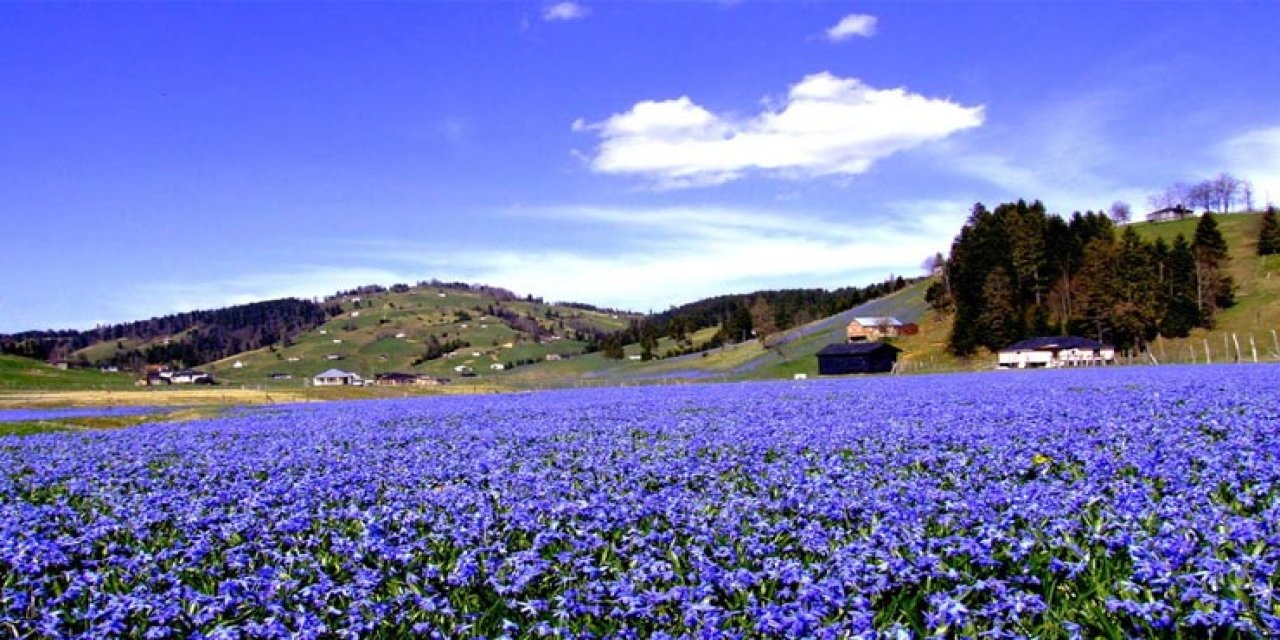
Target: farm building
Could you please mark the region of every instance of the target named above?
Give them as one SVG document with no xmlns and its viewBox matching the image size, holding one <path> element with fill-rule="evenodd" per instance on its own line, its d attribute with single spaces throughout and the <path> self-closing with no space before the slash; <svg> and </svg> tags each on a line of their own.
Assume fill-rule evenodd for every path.
<svg viewBox="0 0 1280 640">
<path fill-rule="evenodd" d="M 416 374 L 395 372 L 388 372 L 386 373 L 380 373 L 375 375 L 375 384 L 379 386 L 425 386 L 438 384 L 437 380 L 429 376 Z"/>
<path fill-rule="evenodd" d="M 1160 222 L 1177 220 L 1181 220 L 1194 215 L 1194 211 L 1180 204 L 1175 206 L 1162 208 L 1145 215 L 1148 222 Z"/>
<path fill-rule="evenodd" d="M 213 376 L 206 372 L 190 369 L 185 369 L 178 371 L 172 372 L 168 379 L 174 384 L 213 384 Z"/>
<path fill-rule="evenodd" d="M 1037 337 L 1014 343 L 998 352 L 998 368 L 1005 369 L 1020 368 L 1050 368 L 1105 365 L 1113 363 L 1115 358 L 1115 348 L 1093 340 L 1072 336 L 1058 336 L 1054 337 Z"/>
<path fill-rule="evenodd" d="M 333 386 L 356 385 L 361 384 L 361 379 L 359 375 L 337 369 L 330 369 L 312 377 L 313 386 Z"/>
<path fill-rule="evenodd" d="M 918 326 L 913 323 L 906 323 L 894 317 L 856 317 L 849 323 L 846 332 L 848 342 L 869 341 L 877 341 L 886 337 L 895 337 L 905 335 L 913 335 L 918 333 Z"/>
<path fill-rule="evenodd" d="M 859 373 L 882 373 L 892 371 L 901 350 L 887 343 L 879 342 L 860 341 L 851 343 L 828 345 L 818 352 L 819 373 L 823 375 L 837 375 Z"/>
</svg>

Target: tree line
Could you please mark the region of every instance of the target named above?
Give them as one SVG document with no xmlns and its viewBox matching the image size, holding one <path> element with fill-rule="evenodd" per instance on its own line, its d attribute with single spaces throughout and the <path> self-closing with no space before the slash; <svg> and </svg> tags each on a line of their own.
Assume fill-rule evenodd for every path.
<svg viewBox="0 0 1280 640">
<path fill-rule="evenodd" d="M 1238 204 L 1245 210 L 1253 210 L 1253 185 L 1247 180 L 1241 179 L 1227 173 L 1221 173 L 1216 177 L 1192 183 L 1177 182 L 1158 193 L 1149 196 L 1148 201 L 1153 209 L 1161 209 L 1179 207 L 1224 213 L 1235 210 Z"/>
<path fill-rule="evenodd" d="M 674 307 L 662 312 L 632 320 L 626 329 L 599 337 L 599 350 L 607 358 L 623 358 L 623 345 L 636 343 L 641 347 L 641 359 L 677 356 L 755 339 L 766 340 L 770 335 L 826 317 L 902 289 L 918 280 L 891 276 L 884 281 L 861 287 L 844 287 L 832 290 L 818 288 L 800 289 L 764 290 L 746 294 L 731 294 L 712 297 Z M 708 341 L 695 344 L 692 337 L 695 332 L 708 327 L 720 327 Z M 658 342 L 664 336 L 674 341 L 676 346 L 661 354 L 657 352 Z"/>
<path fill-rule="evenodd" d="M 0 337 L 0 352 L 45 360 L 70 359 L 75 352 L 101 342 L 116 342 L 116 349 L 110 356 L 91 362 L 83 358 L 76 359 L 83 365 L 113 365 L 136 369 L 147 364 L 171 364 L 193 366 L 227 357 L 248 350 L 289 343 L 293 338 L 322 324 L 330 317 L 342 313 L 339 306 L 292 298 L 287 298 L 209 310 L 202 310 L 169 315 L 128 323 L 100 326 L 90 330 L 29 331 Z M 141 348 L 129 348 L 125 342 L 149 342 L 167 337 L 168 341 Z"/>
<path fill-rule="evenodd" d="M 1019 201 L 989 209 L 977 203 L 952 246 L 940 281 L 931 286 L 925 297 L 938 311 L 955 311 L 949 347 L 956 355 L 969 356 L 982 346 L 996 351 L 1015 341 L 1035 335 L 1074 334 L 1096 339 L 1121 349 L 1142 348 L 1156 336 L 1183 337 L 1196 327 L 1212 327 L 1219 311 L 1234 303 L 1234 284 L 1226 272 L 1230 255 L 1212 214 L 1201 216 L 1191 240 L 1180 235 L 1172 242 L 1143 240 L 1131 226 L 1119 233 L 1106 212 L 1075 213 L 1068 219 L 1047 213 L 1043 203 Z"/>
</svg>

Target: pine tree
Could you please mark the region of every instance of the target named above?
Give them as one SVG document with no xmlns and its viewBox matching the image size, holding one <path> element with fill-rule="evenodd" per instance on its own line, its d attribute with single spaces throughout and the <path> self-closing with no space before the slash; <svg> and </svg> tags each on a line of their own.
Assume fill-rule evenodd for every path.
<svg viewBox="0 0 1280 640">
<path fill-rule="evenodd" d="M 1104 342 L 1112 340 L 1112 315 L 1121 299 L 1117 291 L 1117 286 L 1120 273 L 1118 262 L 1119 249 L 1113 238 L 1099 237 L 1088 242 L 1085 247 L 1078 278 L 1079 293 L 1071 330 L 1082 332 L 1089 337 Z"/>
<path fill-rule="evenodd" d="M 988 274 L 983 283 L 982 292 L 985 304 L 977 319 L 982 331 L 981 340 L 983 345 L 993 350 L 1001 349 L 1020 338 L 1022 333 L 1014 297 L 1014 289 L 1013 282 L 1004 268 L 1000 267 Z"/>
<path fill-rule="evenodd" d="M 1197 286 L 1197 304 L 1199 311 L 1201 327 L 1212 328 L 1218 310 L 1234 303 L 1234 282 L 1225 272 L 1229 259 L 1227 245 L 1220 232 L 1212 214 L 1206 213 L 1200 218 L 1195 231 L 1192 247 L 1196 262 Z"/>
<path fill-rule="evenodd" d="M 1268 207 L 1261 219 L 1261 226 L 1257 244 L 1258 255 L 1263 256 L 1280 253 L 1280 224 L 1277 220 L 1277 210 L 1273 207 Z"/>
<path fill-rule="evenodd" d="M 1141 239 L 1132 227 L 1126 227 L 1121 236 L 1117 257 L 1117 270 L 1112 276 L 1117 299 L 1112 307 L 1110 321 L 1116 346 L 1123 348 L 1133 346 L 1142 348 L 1146 341 L 1154 337 L 1162 311 L 1160 303 L 1158 266 L 1156 262 L 1157 251 Z"/>
<path fill-rule="evenodd" d="M 1179 234 L 1170 250 L 1165 268 L 1167 273 L 1164 294 L 1164 313 L 1160 325 L 1160 330 L 1163 335 L 1170 337 L 1186 337 L 1193 328 L 1200 324 L 1199 309 L 1197 303 L 1197 282 L 1195 257 L 1185 237 Z"/>
</svg>

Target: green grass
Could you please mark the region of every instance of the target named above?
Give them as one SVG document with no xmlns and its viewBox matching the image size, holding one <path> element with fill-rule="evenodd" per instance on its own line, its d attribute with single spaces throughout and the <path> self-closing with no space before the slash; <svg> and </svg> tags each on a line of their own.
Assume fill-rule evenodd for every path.
<svg viewBox="0 0 1280 640">
<path fill-rule="evenodd" d="M 427 287 L 406 292 L 362 295 L 359 304 L 348 298 L 341 303 L 344 312 L 312 331 L 295 339 L 291 345 L 240 354 L 206 366 L 226 383 L 283 387 L 301 387 L 309 377 L 332 367 L 370 377 L 379 372 L 399 371 L 457 378 L 453 367 L 464 364 L 472 367 L 484 377 L 506 377 L 511 371 L 494 372 L 489 366 L 533 359 L 542 362 L 548 354 L 571 355 L 582 353 L 586 344 L 564 338 L 573 323 L 610 331 L 625 327 L 630 318 L 522 300 L 499 302 L 495 298 L 477 293 Z M 531 335 L 514 330 L 497 317 L 486 315 L 492 306 L 536 319 L 543 328 L 562 339 L 538 343 Z M 471 344 L 455 358 L 433 360 L 416 366 L 412 363 L 426 351 L 426 341 L 433 335 L 442 342 L 460 338 Z M 290 380 L 272 381 L 268 377 L 275 372 L 292 376 Z M 458 312 L 465 312 L 471 319 L 460 320 Z M 328 360 L 329 355 L 342 356 L 337 360 Z"/>
<path fill-rule="evenodd" d="M 0 355 L 0 390 L 71 389 L 112 389 L 131 388 L 135 379 L 128 373 L 103 373 L 96 369 L 80 370 L 62 370 L 40 361 L 13 356 Z"/>
</svg>

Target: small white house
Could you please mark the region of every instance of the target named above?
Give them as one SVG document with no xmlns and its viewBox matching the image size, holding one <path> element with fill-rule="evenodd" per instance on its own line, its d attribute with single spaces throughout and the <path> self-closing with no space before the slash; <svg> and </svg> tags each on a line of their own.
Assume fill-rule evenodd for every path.
<svg viewBox="0 0 1280 640">
<path fill-rule="evenodd" d="M 298 362 L 302 359 L 300 357 L 292 356 L 287 358 L 288 363 L 289 362 Z"/>
<path fill-rule="evenodd" d="M 1095 341 L 1073 336 L 1031 338 L 1012 344 L 998 352 L 997 368 L 1003 369 L 1052 368 L 1107 365 L 1115 363 L 1115 347 Z"/>
<path fill-rule="evenodd" d="M 186 369 L 174 372 L 173 371 L 169 377 L 170 382 L 174 384 L 191 384 L 205 382 L 212 382 L 212 376 L 204 371 Z"/>
<path fill-rule="evenodd" d="M 353 311 L 350 313 L 350 317 L 354 318 L 358 318 L 360 316 L 360 312 L 358 311 Z"/>
<path fill-rule="evenodd" d="M 335 338 L 335 339 L 332 340 L 333 344 L 342 344 L 343 341 L 344 340 Z"/>
<path fill-rule="evenodd" d="M 501 363 L 494 363 L 490 365 L 490 369 L 496 371 L 501 371 L 505 369 L 505 365 Z"/>
<path fill-rule="evenodd" d="M 352 386 L 361 384 L 361 378 L 357 374 L 336 369 L 330 369 L 313 377 L 312 382 L 314 386 Z"/>
<path fill-rule="evenodd" d="M 396 334 L 395 333 L 395 338 L 399 339 L 403 339 L 407 337 L 406 333 L 401 332 Z"/>
<path fill-rule="evenodd" d="M 238 360 L 232 364 L 232 368 L 238 369 L 242 368 L 245 366 L 243 362 Z"/>
</svg>

